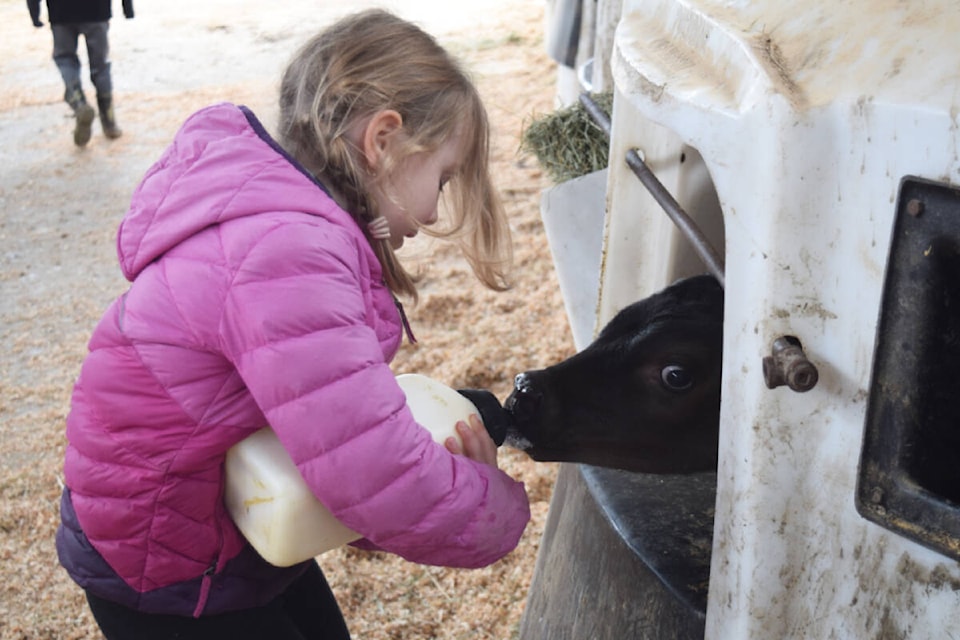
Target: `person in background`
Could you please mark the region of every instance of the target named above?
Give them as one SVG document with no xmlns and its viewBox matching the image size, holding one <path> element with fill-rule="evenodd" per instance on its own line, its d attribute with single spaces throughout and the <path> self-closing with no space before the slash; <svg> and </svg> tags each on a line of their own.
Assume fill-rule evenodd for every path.
<svg viewBox="0 0 960 640">
<path fill-rule="evenodd" d="M 281 76 L 278 132 L 272 137 L 250 109 L 225 102 L 191 115 L 139 185 L 118 231 L 118 257 L 131 286 L 107 310 L 94 333 L 71 399 L 57 547 L 60 562 L 85 592 L 92 613 L 107 639 L 210 638 L 289 640 L 350 638 L 343 615 L 315 558 L 289 567 L 270 566 L 244 539 L 224 506 L 224 462 L 227 449 L 269 424 L 312 491 L 340 522 L 361 536 L 359 548 L 383 550 L 417 563 L 468 568 L 487 566 L 514 550 L 531 516 L 525 488 L 498 468 L 496 447 L 477 415 L 456 425 L 461 439 L 438 444 L 415 419 L 389 365 L 408 326 L 396 296 L 417 300 L 416 278 L 405 270 L 394 251 L 421 231 L 456 242 L 481 282 L 492 290 L 506 290 L 511 259 L 510 229 L 489 172 L 489 122 L 478 92 L 459 65 L 426 31 L 386 11 L 372 10 L 344 17 L 307 41 Z"/>
<path fill-rule="evenodd" d="M 73 134 L 74 143 L 81 148 L 89 142 L 96 113 L 86 100 L 81 84 L 81 66 L 78 54 L 79 36 L 84 36 L 88 56 L 90 79 L 96 91 L 97 104 L 103 133 L 108 139 L 116 139 L 123 133 L 117 124 L 113 104 L 113 90 L 108 36 L 109 22 L 112 16 L 111 0 L 46 0 L 48 18 L 53 36 L 53 59 L 62 77 L 65 87 L 64 98 L 74 112 L 76 122 Z M 42 27 L 44 23 L 40 19 L 40 0 L 26 0 L 34 27 Z M 133 0 L 122 0 L 123 13 L 128 20 L 134 17 Z"/>
</svg>

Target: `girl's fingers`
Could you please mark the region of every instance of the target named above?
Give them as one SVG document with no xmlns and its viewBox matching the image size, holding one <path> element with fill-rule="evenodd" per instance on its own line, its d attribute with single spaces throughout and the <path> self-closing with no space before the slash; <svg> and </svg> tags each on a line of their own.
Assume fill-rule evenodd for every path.
<svg viewBox="0 0 960 640">
<path fill-rule="evenodd" d="M 465 454 L 469 456 L 471 451 L 473 450 L 473 433 L 469 426 L 464 421 L 458 421 L 455 426 L 456 430 L 462 441 L 462 449 Z"/>
<path fill-rule="evenodd" d="M 455 454 L 462 455 L 464 452 L 462 447 L 456 437 L 450 437 L 445 439 L 444 444 L 448 451 Z"/>
<path fill-rule="evenodd" d="M 479 418 L 475 414 L 470 416 L 470 425 L 461 421 L 457 423 L 456 428 L 463 442 L 463 454 L 472 459 L 496 467 L 497 463 L 497 452 L 496 447 Z"/>
</svg>

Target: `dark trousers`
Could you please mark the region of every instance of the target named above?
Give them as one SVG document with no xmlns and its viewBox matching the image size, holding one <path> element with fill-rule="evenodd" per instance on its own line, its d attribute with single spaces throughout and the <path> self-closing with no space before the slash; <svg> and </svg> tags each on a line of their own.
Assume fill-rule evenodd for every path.
<svg viewBox="0 0 960 640">
<path fill-rule="evenodd" d="M 53 59 L 63 79 L 67 97 L 73 91 L 81 87 L 81 64 L 78 54 L 79 37 L 83 35 L 86 45 L 90 78 L 98 95 L 107 96 L 112 94 L 111 64 L 109 59 L 108 22 L 89 22 L 87 23 L 55 24 L 51 25 L 53 36 Z"/>
<path fill-rule="evenodd" d="M 193 617 L 141 613 L 87 593 L 87 598 L 92 612 L 107 640 L 349 640 L 350 636 L 336 599 L 316 562 L 280 596 L 263 607 L 213 616 Z"/>
</svg>

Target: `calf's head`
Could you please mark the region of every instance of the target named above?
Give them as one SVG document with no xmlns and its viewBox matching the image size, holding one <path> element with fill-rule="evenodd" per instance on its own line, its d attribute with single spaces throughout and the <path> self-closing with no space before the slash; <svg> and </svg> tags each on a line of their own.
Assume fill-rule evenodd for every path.
<svg viewBox="0 0 960 640">
<path fill-rule="evenodd" d="M 715 469 L 717 456 L 722 353 L 723 289 L 712 276 L 698 276 L 681 280 L 658 293 L 626 307 L 613 318 L 590 346 L 567 360 L 541 370 L 524 372 L 516 376 L 514 390 L 503 405 L 513 420 L 506 442 L 538 461 L 569 461 L 650 473 L 685 473 Z"/>
</svg>

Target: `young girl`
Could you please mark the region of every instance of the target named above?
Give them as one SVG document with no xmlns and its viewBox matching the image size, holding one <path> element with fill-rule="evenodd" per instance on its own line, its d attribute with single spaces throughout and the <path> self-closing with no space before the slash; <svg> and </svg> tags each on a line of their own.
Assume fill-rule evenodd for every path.
<svg viewBox="0 0 960 640">
<path fill-rule="evenodd" d="M 131 286 L 107 311 L 91 339 L 67 420 L 66 483 L 56 544 L 62 564 L 85 591 L 94 616 L 107 638 L 348 638 L 347 626 L 315 560 L 287 568 L 270 567 L 243 539 L 225 510 L 223 466 L 226 449 L 265 425 L 271 425 L 317 497 L 342 523 L 365 537 L 359 546 L 386 550 L 415 562 L 458 567 L 486 566 L 513 550 L 530 516 L 524 487 L 497 469 L 496 448 L 478 420 L 457 425 L 464 442 L 440 446 L 414 421 L 388 364 L 400 344 L 404 316 L 393 294 L 416 298 L 414 281 L 398 262 L 393 251 L 437 219 L 440 192 L 449 203 L 449 221 L 435 233 L 457 239 L 482 283 L 502 290 L 509 256 L 509 233 L 488 174 L 488 122 L 477 92 L 451 57 L 420 29 L 383 11 L 370 11 L 347 17 L 305 44 L 281 79 L 279 140 L 274 141 L 248 109 L 223 103 L 193 114 L 140 184 L 118 234 L 118 257 Z"/>
</svg>

